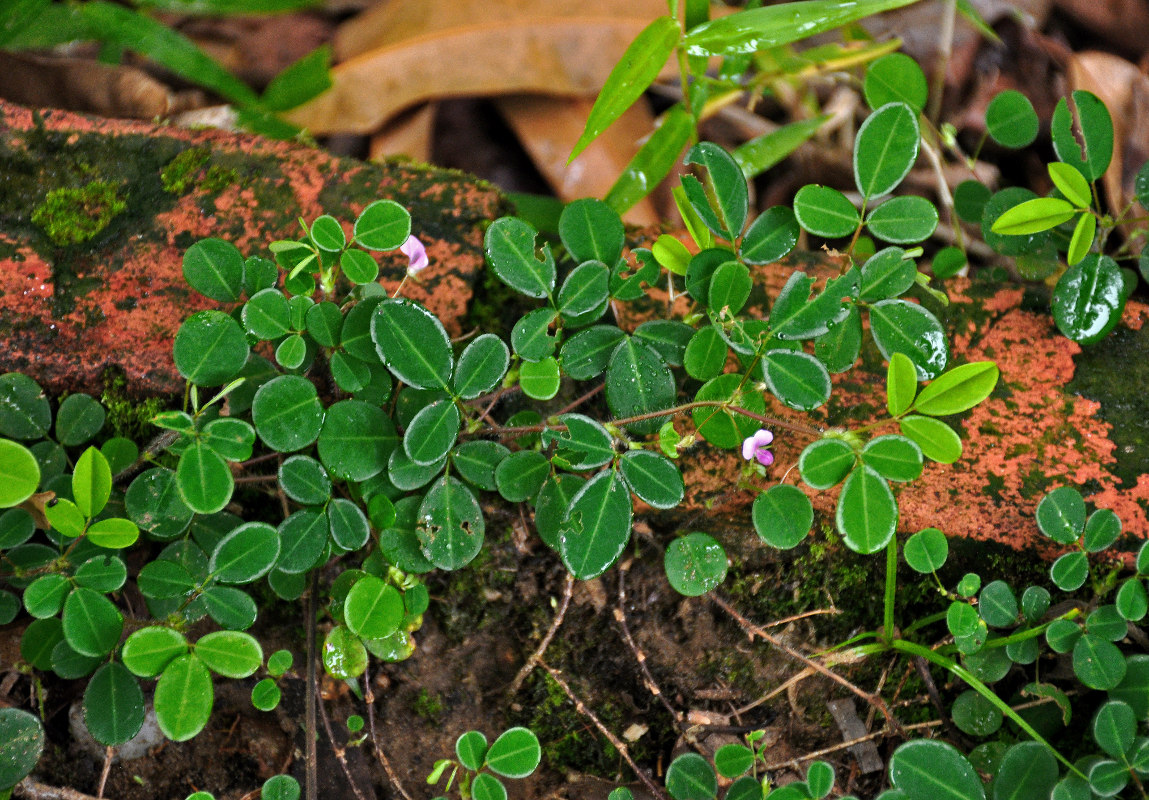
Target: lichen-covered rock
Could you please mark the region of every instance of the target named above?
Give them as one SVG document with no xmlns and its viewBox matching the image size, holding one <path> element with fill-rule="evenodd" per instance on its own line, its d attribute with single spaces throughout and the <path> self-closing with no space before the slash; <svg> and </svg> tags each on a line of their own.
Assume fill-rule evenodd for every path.
<svg viewBox="0 0 1149 800">
<path fill-rule="evenodd" d="M 403 289 L 406 295 L 427 303 L 456 335 L 470 300 L 474 277 L 482 265 L 482 224 L 504 211 L 498 192 L 460 174 L 427 167 L 367 164 L 303 146 L 217 131 L 201 131 L 89 117 L 51 110 L 36 111 L 0 102 L 0 342 L 0 371 L 28 371 L 52 392 L 81 390 L 98 393 L 107 368 L 123 370 L 132 393 L 176 392 L 182 385 L 171 361 L 171 341 L 183 317 L 211 303 L 188 289 L 182 277 L 182 252 L 197 239 L 216 236 L 232 241 L 245 255 L 266 254 L 268 242 L 301 236 L 298 220 L 328 213 L 348 223 L 371 201 L 390 197 L 411 210 L 414 230 L 426 243 L 431 265 Z M 382 257 L 384 284 L 392 284 L 402 276 L 406 260 L 398 254 Z"/>
</svg>

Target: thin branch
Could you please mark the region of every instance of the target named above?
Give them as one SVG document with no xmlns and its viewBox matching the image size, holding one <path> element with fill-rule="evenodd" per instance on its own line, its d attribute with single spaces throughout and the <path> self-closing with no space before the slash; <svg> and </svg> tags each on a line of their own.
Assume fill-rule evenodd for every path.
<svg viewBox="0 0 1149 800">
<path fill-rule="evenodd" d="M 305 796 L 308 800 L 318 800 L 317 779 L 318 768 L 316 743 L 317 737 L 316 705 L 317 699 L 316 656 L 316 638 L 315 599 L 318 589 L 318 570 L 312 570 L 310 577 L 310 584 L 305 604 L 306 648 L 306 657 L 305 726 L 306 745 Z"/>
<path fill-rule="evenodd" d="M 58 787 L 36 782 L 29 778 L 25 778 L 13 788 L 13 796 L 28 798 L 28 800 L 98 800 L 95 797 L 66 787 Z"/>
<path fill-rule="evenodd" d="M 114 750 L 113 746 L 106 746 L 105 757 L 97 792 L 97 798 L 103 798 L 106 785 L 110 772 Z"/>
<path fill-rule="evenodd" d="M 633 653 L 643 675 L 647 689 L 660 701 L 675 723 L 675 727 L 680 729 L 683 718 L 682 713 L 671 706 L 650 672 L 646 664 L 646 656 L 637 646 L 630 632 L 625 613 L 626 594 L 625 583 L 625 577 L 633 561 L 627 559 L 619 568 L 618 603 L 613 616 L 620 625 L 625 641 Z"/>
<path fill-rule="evenodd" d="M 901 729 L 900 723 L 896 720 L 882 698 L 866 692 L 820 663 L 808 657 L 786 644 L 779 638 L 767 632 L 765 628 L 750 621 L 719 596 L 711 594 L 712 601 L 731 616 L 751 638 L 758 636 L 788 655 L 846 688 L 882 713 L 891 729 L 897 731 Z"/>
<path fill-rule="evenodd" d="M 562 600 L 550 627 L 533 654 L 527 660 L 516 676 L 510 687 L 509 694 L 513 696 L 518 692 L 526 678 L 534 668 L 542 663 L 542 657 L 564 619 L 572 597 L 574 580 L 573 574 L 566 572 Z"/>
<path fill-rule="evenodd" d="M 615 748 L 637 776 L 654 796 L 660 800 L 666 800 L 666 795 L 643 770 L 638 767 L 629 753 L 627 745 L 612 733 L 585 704 L 574 693 L 558 671 L 539 659 L 538 663 L 559 686 L 575 706 L 576 712 L 586 717 Z"/>
<path fill-rule="evenodd" d="M 765 765 L 762 769 L 767 772 L 775 771 L 786 768 L 796 769 L 800 763 L 808 761 L 882 737 L 890 735 L 890 731 L 885 728 L 859 737 L 843 742 L 781 762 Z M 907 732 L 937 727 L 943 723 L 940 719 L 902 726 L 901 731 Z"/>
<path fill-rule="evenodd" d="M 391 784 L 400 795 L 406 800 L 414 800 L 405 789 L 394 770 L 380 742 L 376 728 L 374 708 L 375 697 L 372 687 L 372 681 L 369 673 L 365 677 L 365 698 L 367 709 L 370 733 L 373 747 L 386 773 Z"/>
<path fill-rule="evenodd" d="M 316 693 L 318 711 L 334 754 L 353 792 L 358 800 L 367 800 L 353 778 L 346 760 L 344 748 L 337 744 L 333 734 L 332 726 L 323 701 L 318 695 L 318 684 L 313 688 Z"/>
</svg>

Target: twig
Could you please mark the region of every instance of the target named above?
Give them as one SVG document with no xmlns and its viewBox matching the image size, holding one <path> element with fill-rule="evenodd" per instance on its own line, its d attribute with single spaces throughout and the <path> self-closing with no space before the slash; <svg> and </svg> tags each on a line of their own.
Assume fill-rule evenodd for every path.
<svg viewBox="0 0 1149 800">
<path fill-rule="evenodd" d="M 317 735 L 316 704 L 317 700 L 316 657 L 316 638 L 315 599 L 318 589 L 318 573 L 313 569 L 310 576 L 310 584 L 305 604 L 306 648 L 306 675 L 307 685 L 305 693 L 305 728 L 306 744 L 305 797 L 309 800 L 318 800 L 317 779 L 318 768 L 316 743 Z"/>
<path fill-rule="evenodd" d="M 509 694 L 513 696 L 518 692 L 523 683 L 535 666 L 542 664 L 542 657 L 564 619 L 572 597 L 574 579 L 573 575 L 567 571 L 564 584 L 562 600 L 550 627 L 533 654 L 527 660 L 516 676 L 510 687 Z"/>
<path fill-rule="evenodd" d="M 651 674 L 646 664 L 646 656 L 637 646 L 630 632 L 625 613 L 626 594 L 625 583 L 625 577 L 633 561 L 629 559 L 619 566 L 618 604 L 614 614 L 615 620 L 619 623 L 625 640 L 634 655 L 642 673 L 648 690 L 660 701 L 675 723 L 675 727 L 680 729 L 683 718 L 682 713 L 672 707 Z"/>
<path fill-rule="evenodd" d="M 574 693 L 558 671 L 552 668 L 540 658 L 537 662 L 560 687 L 575 706 L 576 712 L 586 717 L 615 748 L 637 776 L 658 800 L 666 800 L 666 795 L 643 770 L 639 768 L 630 755 L 626 744 L 616 737 L 598 718 Z"/>
<path fill-rule="evenodd" d="M 743 629 L 751 637 L 758 636 L 793 658 L 845 687 L 882 713 L 891 729 L 898 732 L 901 728 L 900 723 L 896 720 L 881 697 L 868 693 L 826 667 L 794 649 L 775 636 L 769 633 L 762 627 L 748 620 L 727 602 L 717 595 L 711 594 L 711 600 L 729 614 Z"/>
<path fill-rule="evenodd" d="M 605 388 L 605 384 L 598 385 L 570 403 L 558 412 L 556 415 L 557 416 L 567 413 L 580 406 L 591 399 Z"/>
<path fill-rule="evenodd" d="M 97 798 L 103 798 L 107 780 L 109 776 L 114 750 L 113 746 L 106 746 L 105 757 L 97 792 Z"/>
<path fill-rule="evenodd" d="M 334 737 L 333 730 L 322 697 L 318 697 L 318 684 L 314 687 L 317 697 L 317 708 L 333 752 L 353 792 L 358 800 L 367 800 L 353 778 L 346 760 L 344 748 L 338 745 Z"/>
<path fill-rule="evenodd" d="M 781 762 L 765 765 L 762 769 L 767 772 L 775 771 L 786 768 L 796 769 L 800 763 L 811 760 L 885 736 L 891 733 L 887 727 L 865 735 Z M 943 723 L 940 719 L 902 726 L 901 731 L 906 732 L 936 727 Z"/>
<path fill-rule="evenodd" d="M 29 800 L 98 800 L 92 796 L 69 788 L 52 786 L 34 781 L 29 778 L 25 778 L 13 788 L 14 796 L 29 798 Z"/>
<path fill-rule="evenodd" d="M 374 709 L 375 698 L 372 687 L 372 681 L 369 672 L 365 677 L 365 699 L 367 707 L 369 726 L 373 747 L 386 773 L 391 784 L 400 795 L 407 800 L 413 800 L 399 780 L 381 744 L 377 734 Z"/>
</svg>

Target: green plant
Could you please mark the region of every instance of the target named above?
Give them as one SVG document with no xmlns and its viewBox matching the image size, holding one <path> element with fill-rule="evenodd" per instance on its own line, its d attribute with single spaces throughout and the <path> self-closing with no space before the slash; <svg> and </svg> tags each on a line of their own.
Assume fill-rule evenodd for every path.
<svg viewBox="0 0 1149 800">
<path fill-rule="evenodd" d="M 11 0 L 4 5 L 4 23 L 0 30 L 0 47 L 11 50 L 42 49 L 80 41 L 100 42 L 104 59 L 118 60 L 123 51 L 134 51 L 184 79 L 212 91 L 237 107 L 238 122 L 254 132 L 278 138 L 291 138 L 301 132 L 275 115 L 308 101 L 331 85 L 328 70 L 331 54 L 329 46 L 322 46 L 285 69 L 259 95 L 186 37 L 149 15 L 150 11 L 213 16 L 232 14 L 274 14 L 310 6 L 311 0 L 194 0 L 139 0 L 130 7 L 97 0 L 81 3 L 54 3 L 49 0 Z"/>
<path fill-rule="evenodd" d="M 538 740 L 533 732 L 526 728 L 516 727 L 503 732 L 489 747 L 486 738 L 480 731 L 472 730 L 460 735 L 455 744 L 456 759 L 441 759 L 437 761 L 427 779 L 427 784 L 436 785 L 450 769 L 444 789 L 448 795 L 459 776 L 457 787 L 460 797 L 467 800 L 501 800 L 507 796 L 506 788 L 498 777 L 520 779 L 530 776 L 539 765 L 542 753 Z M 435 800 L 447 800 L 445 795 Z"/>
</svg>

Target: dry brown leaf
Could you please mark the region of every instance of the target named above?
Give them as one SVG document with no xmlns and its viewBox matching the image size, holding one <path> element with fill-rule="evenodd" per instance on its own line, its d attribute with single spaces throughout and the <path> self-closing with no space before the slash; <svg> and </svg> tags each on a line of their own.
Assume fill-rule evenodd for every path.
<svg viewBox="0 0 1149 800">
<path fill-rule="evenodd" d="M 388 156 L 402 156 L 421 162 L 430 162 L 431 156 L 433 130 L 438 104 L 430 102 L 396 118 L 386 125 L 382 130 L 371 137 L 369 148 L 369 160 L 379 160 Z"/>
<path fill-rule="evenodd" d="M 141 70 L 130 66 L 113 66 L 86 59 L 47 57 L 20 53 L 0 52 L 0 96 L 10 101 L 33 107 L 53 107 L 93 113 L 108 117 L 148 119 L 169 114 L 202 101 L 202 92 L 172 93 L 168 87 Z"/>
<path fill-rule="evenodd" d="M 1114 125 L 1114 152 L 1112 161 L 1103 178 L 1103 184 L 1112 209 L 1119 212 L 1134 198 L 1134 180 L 1139 169 L 1149 157 L 1149 129 L 1145 115 L 1149 109 L 1149 79 L 1132 63 L 1112 54 L 1094 51 L 1085 51 L 1070 56 L 1067 75 L 1072 90 L 1087 90 L 1098 96 L 1109 109 Z"/>
<path fill-rule="evenodd" d="M 532 95 L 509 95 L 497 100 L 498 108 L 558 197 L 565 202 L 579 198 L 604 196 L 637 151 L 643 138 L 654 129 L 654 118 L 644 102 L 636 103 L 568 166 L 567 158 L 583 130 L 592 104 L 592 100 L 581 98 L 560 98 Z M 625 222 L 643 226 L 657 224 L 662 217 L 648 197 L 624 215 Z"/>
<path fill-rule="evenodd" d="M 335 54 L 338 60 L 346 60 L 369 50 L 435 32 L 474 26 L 479 20 L 484 24 L 502 25 L 527 19 L 609 17 L 621 16 L 639 18 L 648 21 L 667 13 L 666 0 L 628 0 L 625 11 L 620 12 L 619 0 L 385 0 L 340 26 L 334 41 Z"/>
<path fill-rule="evenodd" d="M 419 103 L 447 97 L 500 95 L 511 93 L 536 93 L 563 96 L 591 96 L 600 88 L 622 52 L 649 22 L 650 16 L 634 16 L 629 12 L 607 16 L 561 17 L 524 17 L 491 23 L 485 17 L 481 23 L 424 34 L 367 51 L 333 68 L 333 87 L 309 103 L 287 114 L 288 120 L 318 135 L 340 132 L 369 133 L 402 110 Z"/>
</svg>

